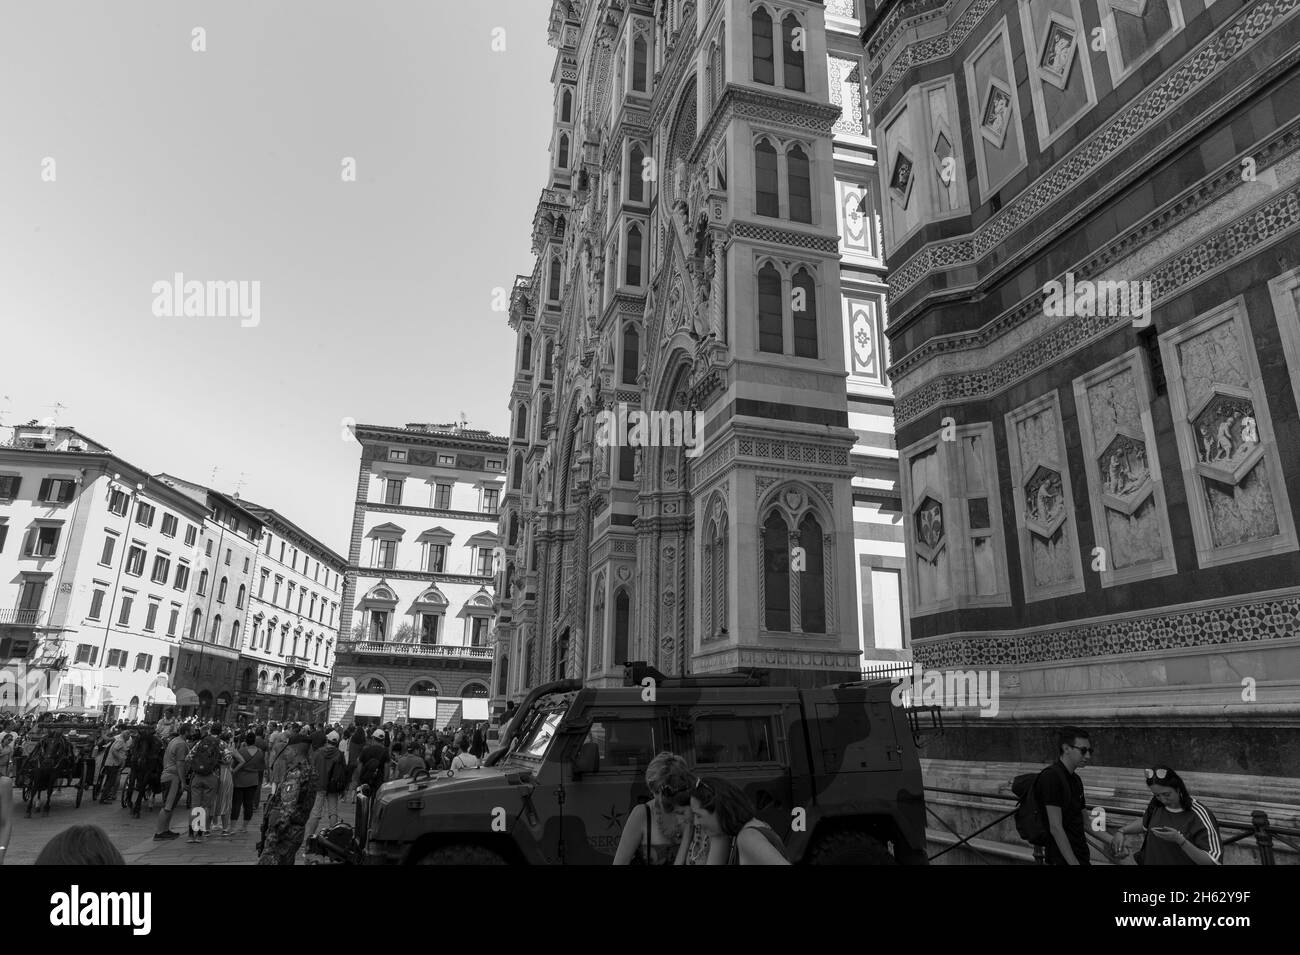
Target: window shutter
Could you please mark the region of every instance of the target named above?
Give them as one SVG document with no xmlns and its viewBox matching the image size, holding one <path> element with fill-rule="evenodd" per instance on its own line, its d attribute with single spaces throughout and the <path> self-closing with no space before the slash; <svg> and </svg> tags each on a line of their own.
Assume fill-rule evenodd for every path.
<svg viewBox="0 0 1300 955">
<path fill-rule="evenodd" d="M 31 528 L 26 533 L 23 546 L 23 552 L 24 556 L 29 557 L 33 556 L 37 534 L 37 528 Z"/>
<path fill-rule="evenodd" d="M 52 482 L 50 478 L 46 478 L 41 481 L 38 497 L 39 501 L 45 501 L 48 499 Z"/>
</svg>

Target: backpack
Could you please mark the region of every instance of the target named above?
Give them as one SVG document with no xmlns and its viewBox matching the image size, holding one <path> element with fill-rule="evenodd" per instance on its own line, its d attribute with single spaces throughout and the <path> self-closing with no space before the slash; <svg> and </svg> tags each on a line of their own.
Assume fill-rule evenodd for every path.
<svg viewBox="0 0 1300 955">
<path fill-rule="evenodd" d="M 192 755 L 192 767 L 194 774 L 199 776 L 212 774 L 217 770 L 220 760 L 219 748 L 213 739 L 209 737 L 202 740 L 197 744 Z"/>
<path fill-rule="evenodd" d="M 326 782 L 325 791 L 331 794 L 344 792 L 347 787 L 348 776 L 347 767 L 341 753 L 334 753 L 327 765 L 325 771 Z"/>
<path fill-rule="evenodd" d="M 1036 793 L 1038 780 L 1046 773 L 1051 772 L 1060 763 L 1058 762 L 1037 772 L 1018 775 L 1012 782 L 1012 792 L 1019 800 L 1015 812 L 1015 824 L 1017 832 L 1023 840 L 1035 846 L 1047 846 L 1052 839 L 1045 811 L 1038 801 Z"/>
</svg>

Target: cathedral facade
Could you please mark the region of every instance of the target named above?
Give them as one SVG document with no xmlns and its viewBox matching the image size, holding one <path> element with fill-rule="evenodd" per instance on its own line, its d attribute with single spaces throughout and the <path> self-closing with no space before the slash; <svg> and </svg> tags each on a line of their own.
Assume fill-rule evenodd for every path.
<svg viewBox="0 0 1300 955">
<path fill-rule="evenodd" d="M 890 319 L 914 654 L 927 667 L 995 670 L 1001 675 L 1001 714 L 956 723 L 930 756 L 1007 762 L 996 779 L 1050 754 L 1050 728 L 1065 722 L 1091 727 L 1098 750 L 1089 782 L 1144 801 L 1140 767 L 1168 762 L 1210 796 L 1294 804 L 1300 658 L 1300 562 L 1295 524 L 1300 495 L 1300 148 L 1300 9 L 1280 0 L 906 0 L 867 5 L 864 30 L 889 253 Z"/>
<path fill-rule="evenodd" d="M 860 562 L 855 543 L 855 459 L 863 434 L 851 427 L 845 384 L 851 373 L 839 248 L 843 228 L 875 234 L 874 209 L 859 208 L 871 180 L 859 74 L 830 80 L 826 7 L 814 2 L 555 0 L 549 42 L 557 49 L 551 171 L 534 219 L 535 270 L 515 281 L 509 316 L 518 338 L 506 490 L 500 519 L 505 564 L 498 584 L 495 697 L 513 697 L 546 680 L 567 675 L 598 686 L 622 683 L 624 661 L 642 660 L 671 675 L 765 670 L 772 682 L 807 685 L 857 677 L 863 655 Z M 863 251 L 857 298 L 877 297 L 867 337 L 882 340 L 883 297 Z M 862 351 L 877 377 L 881 446 L 892 444 L 883 360 L 871 347 Z M 841 46 L 852 47 L 856 19 L 840 15 Z M 838 156 L 837 135 L 858 141 L 856 156 Z M 892 490 L 892 461 L 875 489 L 886 498 Z M 638 443 L 621 422 L 650 422 Z M 838 178 L 856 178 L 860 192 L 847 199 Z M 857 129 L 835 129 L 848 116 Z"/>
</svg>

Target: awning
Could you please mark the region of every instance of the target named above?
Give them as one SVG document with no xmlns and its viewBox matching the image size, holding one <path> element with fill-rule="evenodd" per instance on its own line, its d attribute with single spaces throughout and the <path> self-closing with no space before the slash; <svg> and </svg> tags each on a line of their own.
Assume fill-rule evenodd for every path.
<svg viewBox="0 0 1300 955">
<path fill-rule="evenodd" d="M 190 688 L 178 688 L 174 694 L 175 701 L 177 705 L 190 706 L 198 705 L 199 702 L 197 694 Z"/>
<path fill-rule="evenodd" d="M 147 700 L 149 704 L 172 705 L 177 705 L 177 695 L 168 687 L 160 686 L 154 688 Z"/>
</svg>

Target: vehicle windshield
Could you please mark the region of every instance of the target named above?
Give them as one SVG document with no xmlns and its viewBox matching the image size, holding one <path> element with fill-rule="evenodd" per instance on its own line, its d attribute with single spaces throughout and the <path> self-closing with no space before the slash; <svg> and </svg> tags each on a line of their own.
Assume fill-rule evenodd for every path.
<svg viewBox="0 0 1300 955">
<path fill-rule="evenodd" d="M 530 763 L 544 759 L 555 736 L 557 728 L 568 710 L 576 694 L 567 693 L 546 696 L 538 699 L 524 720 L 519 733 L 506 758 L 522 760 Z"/>
</svg>

